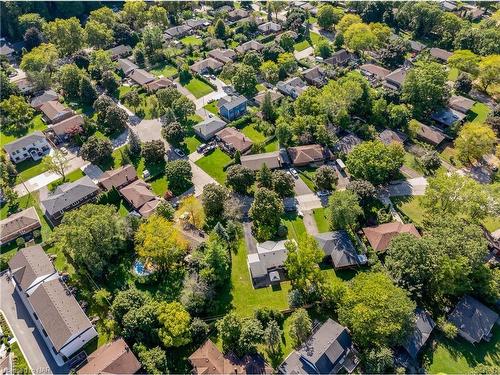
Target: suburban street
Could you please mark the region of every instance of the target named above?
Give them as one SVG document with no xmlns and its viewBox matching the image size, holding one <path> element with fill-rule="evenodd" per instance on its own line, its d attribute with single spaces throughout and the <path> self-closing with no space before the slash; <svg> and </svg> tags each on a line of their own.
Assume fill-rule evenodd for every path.
<svg viewBox="0 0 500 375">
<path fill-rule="evenodd" d="M 47 374 L 51 373 L 58 374 L 66 374 L 70 370 L 65 366 L 61 367 L 57 365 L 43 339 L 39 332 L 35 327 L 29 314 L 24 305 L 15 291 L 13 284 L 7 281 L 6 273 L 0 277 L 0 309 L 4 314 L 20 346 L 22 351 L 34 374 Z"/>
</svg>

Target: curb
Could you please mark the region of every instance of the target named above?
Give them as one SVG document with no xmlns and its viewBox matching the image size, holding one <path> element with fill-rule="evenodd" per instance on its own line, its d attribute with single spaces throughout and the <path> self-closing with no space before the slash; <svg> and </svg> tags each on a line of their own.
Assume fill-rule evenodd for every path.
<svg viewBox="0 0 500 375">
<path fill-rule="evenodd" d="M 32 367 L 18 339 L 15 334 L 13 329 L 8 320 L 6 317 L 6 315 L 2 309 L 0 309 L 0 312 L 3 316 L 14 338 L 15 338 L 19 348 L 32 374 L 34 374 L 33 368 Z"/>
</svg>

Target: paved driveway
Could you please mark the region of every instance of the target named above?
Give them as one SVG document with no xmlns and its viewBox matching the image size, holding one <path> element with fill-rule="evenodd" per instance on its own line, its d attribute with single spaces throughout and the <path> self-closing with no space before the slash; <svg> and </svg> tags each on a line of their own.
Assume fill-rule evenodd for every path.
<svg viewBox="0 0 500 375">
<path fill-rule="evenodd" d="M 0 308 L 3 312 L 30 366 L 35 374 L 66 374 L 70 371 L 65 367 L 59 367 L 55 362 L 49 350 L 39 332 L 35 327 L 33 322 L 28 312 L 17 294 L 14 290 L 12 283 L 8 282 L 4 274 L 0 279 Z"/>
<path fill-rule="evenodd" d="M 154 140 L 162 139 L 161 134 L 161 130 L 162 126 L 159 119 L 153 119 L 149 120 L 142 120 L 137 124 L 130 127 L 135 132 L 142 142 L 146 142 Z"/>
<path fill-rule="evenodd" d="M 306 232 L 311 235 L 317 234 L 319 232 L 314 217 L 312 210 L 306 210 L 308 211 L 303 211 L 303 222 L 306 229 Z"/>
<path fill-rule="evenodd" d="M 420 196 L 425 194 L 425 190 L 427 186 L 427 182 L 426 178 L 422 177 L 411 179 L 390 185 L 386 188 L 389 196 L 406 196 L 413 195 Z"/>
<path fill-rule="evenodd" d="M 328 197 L 325 197 L 321 198 L 321 199 L 314 194 L 307 194 L 305 195 L 297 196 L 298 205 L 302 212 L 304 213 L 309 210 L 312 210 L 318 208 L 324 207 L 327 205 L 328 201 Z"/>
<path fill-rule="evenodd" d="M 243 223 L 243 228 L 245 241 L 248 255 L 257 253 L 256 241 L 252 234 L 252 223 L 249 221 L 247 221 Z"/>
<path fill-rule="evenodd" d="M 310 189 L 300 177 L 296 178 L 294 177 L 295 184 L 294 189 L 296 197 L 297 196 L 312 194 L 313 194 L 312 190 Z"/>
<path fill-rule="evenodd" d="M 191 166 L 192 174 L 192 181 L 194 185 L 194 193 L 196 197 L 200 196 L 202 194 L 204 186 L 211 183 L 215 183 L 217 184 L 219 183 L 209 175 L 193 162 L 189 160 Z"/>
<path fill-rule="evenodd" d="M 300 60 L 308 57 L 314 55 L 314 49 L 311 47 L 309 47 L 301 51 L 295 52 L 294 53 L 295 58 L 298 60 Z"/>
</svg>

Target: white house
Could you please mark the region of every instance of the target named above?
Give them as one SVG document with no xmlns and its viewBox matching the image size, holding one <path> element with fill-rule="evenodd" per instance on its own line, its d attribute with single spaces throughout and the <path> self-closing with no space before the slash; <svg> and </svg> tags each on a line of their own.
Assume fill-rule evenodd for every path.
<svg viewBox="0 0 500 375">
<path fill-rule="evenodd" d="M 35 161 L 40 159 L 50 152 L 50 146 L 44 134 L 38 130 L 34 132 L 16 140 L 5 145 L 4 146 L 5 151 L 7 152 L 12 162 L 17 163 L 21 162 L 31 157 Z"/>
<path fill-rule="evenodd" d="M 263 278 L 267 278 L 268 274 L 283 268 L 284 263 L 287 258 L 288 251 L 285 246 L 285 243 L 289 240 L 284 240 L 280 241 L 268 241 L 257 244 L 257 252 L 248 255 L 248 264 L 252 278 L 254 280 Z M 272 275 L 269 275 L 271 279 L 272 282 Z"/>
<path fill-rule="evenodd" d="M 28 311 L 55 360 L 61 366 L 72 355 L 83 348 L 86 344 L 97 336 L 96 330 L 65 283 L 61 279 L 40 244 L 19 250 L 9 262 L 9 272 L 17 293 Z"/>
</svg>

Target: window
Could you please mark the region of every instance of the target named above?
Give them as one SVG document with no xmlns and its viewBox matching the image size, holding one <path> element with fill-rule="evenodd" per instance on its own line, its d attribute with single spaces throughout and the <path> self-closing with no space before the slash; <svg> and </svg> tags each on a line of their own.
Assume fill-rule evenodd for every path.
<svg viewBox="0 0 500 375">
<path fill-rule="evenodd" d="M 45 329 L 42 328 L 42 332 L 46 338 L 48 336 L 45 330 Z"/>
</svg>

